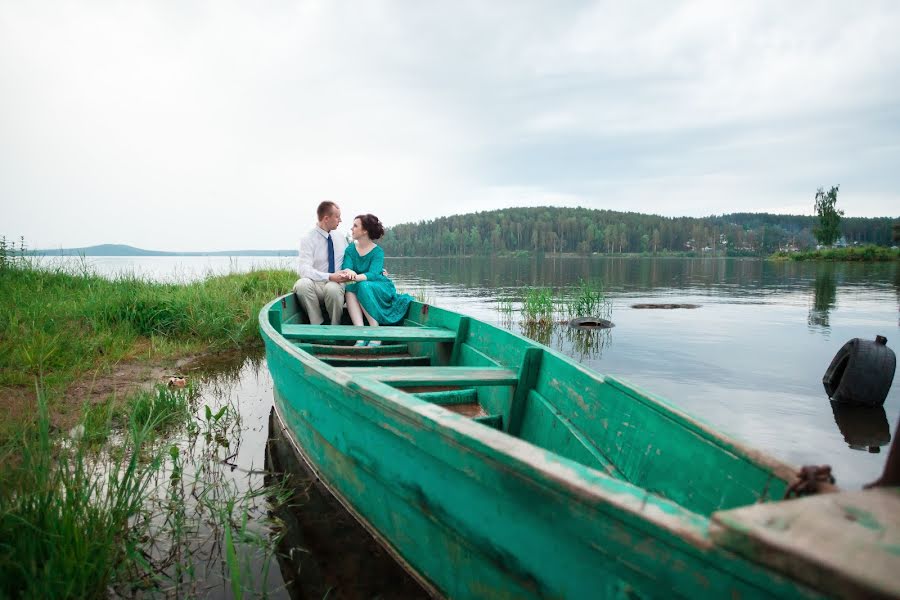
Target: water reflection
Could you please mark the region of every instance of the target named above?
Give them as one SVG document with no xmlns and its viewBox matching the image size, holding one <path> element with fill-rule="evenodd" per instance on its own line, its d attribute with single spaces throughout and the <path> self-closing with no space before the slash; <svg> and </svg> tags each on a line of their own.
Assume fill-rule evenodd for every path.
<svg viewBox="0 0 900 600">
<path fill-rule="evenodd" d="M 834 270 L 834 266 L 830 264 L 825 264 L 816 274 L 813 292 L 813 301 L 809 311 L 808 322 L 811 327 L 820 327 L 824 329 L 829 329 L 829 312 L 836 307 L 837 287 Z"/>
<path fill-rule="evenodd" d="M 886 413 L 883 407 L 859 406 L 836 402 L 831 402 L 835 421 L 849 447 L 856 450 L 863 450 L 872 453 L 880 453 L 880 447 L 889 445 L 891 440 L 890 428 Z"/>
<path fill-rule="evenodd" d="M 280 494 L 280 490 L 265 488 L 262 467 L 266 428 L 259 425 L 260 413 L 271 405 L 262 392 L 272 385 L 258 352 L 250 356 L 235 353 L 194 362 L 181 371 L 196 385 L 197 392 L 190 402 L 194 417 L 183 428 L 172 432 L 165 443 L 169 450 L 155 486 L 155 494 L 146 507 L 150 526 L 149 551 L 145 557 L 157 573 L 157 591 L 164 596 L 179 597 L 226 595 L 233 585 L 238 585 L 245 593 L 265 591 L 268 597 L 289 597 L 282 580 L 271 552 L 274 523 L 269 515 L 270 494 Z"/>
<path fill-rule="evenodd" d="M 292 599 L 350 598 L 429 598 L 421 588 L 331 494 L 293 451 L 288 441 L 282 437 L 273 412 L 269 421 L 269 439 L 266 449 L 267 483 L 287 485 L 292 498 L 275 510 L 275 515 L 283 525 L 278 551 L 278 561 Z"/>
<path fill-rule="evenodd" d="M 571 348 L 574 352 L 574 357 L 580 361 L 584 361 L 588 359 L 600 359 L 604 349 L 608 348 L 611 344 L 612 340 L 612 329 L 578 329 L 570 327 L 563 327 L 561 331 L 564 343 L 557 344 L 557 347 L 565 345 Z"/>
</svg>

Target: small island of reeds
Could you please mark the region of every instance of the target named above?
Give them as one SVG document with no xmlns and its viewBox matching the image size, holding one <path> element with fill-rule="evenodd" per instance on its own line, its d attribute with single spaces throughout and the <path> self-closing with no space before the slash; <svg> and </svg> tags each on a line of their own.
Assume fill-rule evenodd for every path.
<svg viewBox="0 0 900 600">
<path fill-rule="evenodd" d="M 900 260 L 900 250 L 896 247 L 888 247 L 871 245 L 854 246 L 839 248 L 826 248 L 814 250 L 793 252 L 776 252 L 769 257 L 773 260 L 812 261 L 853 262 L 880 262 Z"/>
</svg>

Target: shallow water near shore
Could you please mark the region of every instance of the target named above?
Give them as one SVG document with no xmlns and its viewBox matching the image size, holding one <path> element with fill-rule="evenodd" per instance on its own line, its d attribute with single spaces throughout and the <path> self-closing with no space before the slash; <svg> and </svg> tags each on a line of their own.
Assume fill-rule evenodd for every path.
<svg viewBox="0 0 900 600">
<path fill-rule="evenodd" d="M 729 259 L 566 258 L 528 259 L 387 259 L 387 266 L 398 287 L 433 303 L 532 337 L 602 373 L 618 376 L 744 442 L 795 465 L 830 464 L 841 488 L 856 489 L 880 475 L 900 411 L 900 392 L 895 382 L 883 407 L 865 410 L 831 405 L 823 389 L 822 376 L 836 352 L 851 338 L 871 339 L 884 334 L 893 348 L 900 339 L 900 269 L 896 263 L 868 264 L 795 263 Z M 260 355 L 235 357 L 219 366 L 206 365 L 194 375 L 200 383 L 201 405 L 232 406 L 240 421 L 227 432 L 228 447 L 201 449 L 200 462 L 218 461 L 239 490 L 263 485 L 272 384 Z M 296 563 L 272 562 L 267 579 L 256 582 L 275 596 L 301 593 L 283 582 L 303 582 L 308 593 L 331 590 L 329 597 L 397 596 L 397 589 L 414 589 L 386 585 L 373 575 L 370 589 L 356 584 L 367 579 L 358 573 L 341 582 L 349 566 L 374 560 L 365 532 L 347 535 L 336 511 L 325 518 L 327 502 L 308 499 L 315 488 L 309 476 L 294 488 L 294 504 L 307 503 L 308 511 L 294 511 L 294 529 L 300 524 L 302 553 L 322 557 L 326 566 L 307 560 L 305 574 L 295 575 Z M 517 312 L 526 288 L 548 287 L 560 294 L 575 288 L 581 280 L 602 285 L 612 307 L 613 329 L 578 331 L 561 324 L 525 329 Z M 350 540 L 336 555 L 332 539 L 317 551 L 315 541 L 329 536 L 302 526 L 302 522 L 336 522 L 335 538 Z M 283 530 L 270 522 L 266 500 L 260 497 L 250 512 L 262 536 Z M 215 589 L 227 589 L 221 567 L 208 569 L 201 581 Z M 632 307 L 643 304 L 688 304 L 697 308 L 658 310 Z M 250 569 L 261 570 L 264 558 L 250 558 Z M 177 267 L 177 256 L 168 265 Z"/>
</svg>

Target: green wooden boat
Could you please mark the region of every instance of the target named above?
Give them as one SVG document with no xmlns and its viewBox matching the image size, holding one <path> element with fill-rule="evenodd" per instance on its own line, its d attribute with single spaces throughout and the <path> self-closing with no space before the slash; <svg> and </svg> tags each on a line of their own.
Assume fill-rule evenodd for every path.
<svg viewBox="0 0 900 600">
<path fill-rule="evenodd" d="M 401 327 L 310 326 L 292 294 L 268 303 L 259 316 L 274 388 L 278 428 L 337 498 L 432 595 L 455 598 L 602 598 L 663 596 L 733 598 L 899 597 L 900 585 L 900 488 L 821 494 L 782 502 L 797 470 L 725 436 L 663 400 L 615 378 L 593 372 L 560 353 L 498 327 L 433 306 L 413 302 Z M 357 339 L 382 340 L 383 346 L 352 347 Z"/>
</svg>

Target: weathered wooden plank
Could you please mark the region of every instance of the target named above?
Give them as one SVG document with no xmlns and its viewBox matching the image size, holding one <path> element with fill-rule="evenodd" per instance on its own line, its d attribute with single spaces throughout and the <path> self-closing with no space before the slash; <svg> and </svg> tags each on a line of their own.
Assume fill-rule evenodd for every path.
<svg viewBox="0 0 900 600">
<path fill-rule="evenodd" d="M 461 349 L 468 335 L 470 317 L 465 316 L 460 319 L 457 329 L 457 333 L 449 362 L 451 366 L 460 366 L 460 355 Z"/>
<path fill-rule="evenodd" d="M 492 414 L 473 418 L 473 420 L 480 423 L 498 430 L 502 430 L 502 415 Z"/>
<path fill-rule="evenodd" d="M 437 367 L 403 367 L 391 368 L 369 367 L 349 367 L 342 370 L 353 377 L 368 377 L 397 387 L 414 386 L 439 386 L 450 385 L 489 386 L 515 385 L 518 381 L 518 375 L 515 371 L 499 368 Z"/>
<path fill-rule="evenodd" d="M 418 393 L 414 395 L 423 400 L 436 404 L 442 405 L 471 403 L 477 401 L 477 397 L 476 390 L 471 388 L 448 390 L 439 391 Z"/>
<path fill-rule="evenodd" d="M 396 343 L 385 344 L 378 346 L 362 346 L 327 344 L 321 344 L 305 343 L 301 342 L 295 344 L 297 348 L 314 355 L 324 355 L 335 354 L 361 356 L 367 356 L 385 354 L 408 354 L 408 344 Z"/>
<path fill-rule="evenodd" d="M 283 325 L 281 333 L 286 339 L 293 340 L 368 340 L 399 341 L 403 342 L 414 341 L 448 342 L 456 340 L 456 332 L 446 328 L 422 327 L 385 326 L 375 327 L 362 327 L 338 325 Z"/>
<path fill-rule="evenodd" d="M 424 356 L 382 355 L 371 355 L 367 356 L 319 356 L 320 360 L 332 366 L 339 367 L 356 367 L 360 366 L 375 367 L 425 367 L 429 366 L 431 361 L 430 357 Z"/>
<path fill-rule="evenodd" d="M 856 598 L 900 598 L 900 488 L 874 488 L 868 490 L 817 495 L 786 502 L 758 504 L 712 514 L 710 534 L 712 539 L 721 545 L 750 559 L 767 565 L 792 577 L 841 597 Z"/>
<path fill-rule="evenodd" d="M 519 371 L 518 384 L 511 404 L 508 428 L 508 433 L 518 436 L 520 431 L 529 391 L 534 388 L 541 366 L 543 351 L 539 348 L 527 348 Z"/>
<path fill-rule="evenodd" d="M 627 480 L 616 465 L 574 424 L 568 416 L 560 412 L 545 398 L 532 389 L 528 395 L 528 403 L 519 437 L 541 447 L 552 447 L 561 455 L 592 467 L 620 480 Z"/>
</svg>

